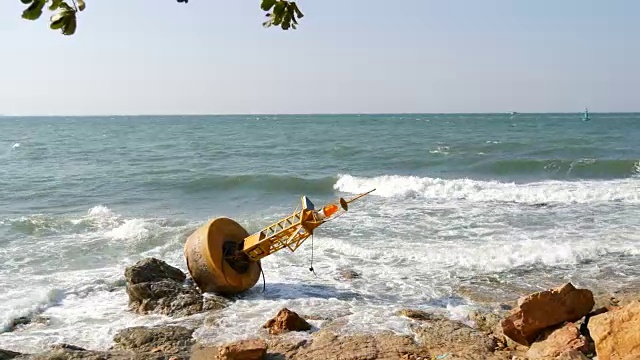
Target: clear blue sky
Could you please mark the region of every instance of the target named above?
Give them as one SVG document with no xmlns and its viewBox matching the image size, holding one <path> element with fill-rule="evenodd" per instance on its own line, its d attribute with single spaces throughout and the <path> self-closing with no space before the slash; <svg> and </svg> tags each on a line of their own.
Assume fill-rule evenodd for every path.
<svg viewBox="0 0 640 360">
<path fill-rule="evenodd" d="M 259 0 L 192 0 L 186 6 L 173 0 L 88 0 L 75 37 L 65 37 L 49 29 L 46 17 L 34 23 L 19 18 L 24 6 L 17 0 L 0 1 L 0 114 L 164 114 L 394 112 L 494 112 L 511 111 L 532 112 L 579 111 L 586 106 L 595 111 L 640 111 L 640 0 L 540 0 L 530 1 L 502 0 L 392 1 L 370 0 L 298 0 L 305 15 L 298 30 L 286 32 L 263 28 Z"/>
</svg>

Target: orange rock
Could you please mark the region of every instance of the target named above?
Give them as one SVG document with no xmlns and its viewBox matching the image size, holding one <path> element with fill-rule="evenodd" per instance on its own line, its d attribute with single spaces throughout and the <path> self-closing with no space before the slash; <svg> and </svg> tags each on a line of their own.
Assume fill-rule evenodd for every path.
<svg viewBox="0 0 640 360">
<path fill-rule="evenodd" d="M 267 349 L 267 343 L 263 340 L 253 339 L 255 340 L 244 340 L 222 346 L 219 351 L 219 356 L 221 360 L 261 360 L 266 357 Z"/>
<path fill-rule="evenodd" d="M 619 309 L 611 311 L 592 317 L 589 322 L 588 327 L 590 333 L 595 343 L 597 356 L 599 360 L 635 360 L 640 359 L 640 301 L 635 301 Z"/>
<path fill-rule="evenodd" d="M 551 332 L 544 340 L 533 343 L 526 355 L 531 359 L 543 359 L 549 357 L 556 357 L 569 350 L 584 351 L 588 351 L 588 344 L 586 338 L 581 335 L 577 327 L 572 323 L 565 324 L 566 325 Z"/>
<path fill-rule="evenodd" d="M 285 308 L 279 311 L 275 318 L 271 319 L 264 324 L 262 328 L 268 328 L 270 334 L 278 334 L 289 331 L 305 331 L 311 329 L 311 325 L 296 313 Z"/>
<path fill-rule="evenodd" d="M 574 350 L 571 350 L 567 351 L 562 353 L 562 354 L 555 358 L 555 360 L 589 360 L 589 358 L 585 356 L 582 352 Z"/>
<path fill-rule="evenodd" d="M 510 316 L 503 320 L 501 324 L 504 334 L 516 342 L 526 346 L 534 342 L 542 330 L 565 322 L 574 322 L 590 312 L 594 305 L 594 298 L 592 292 L 586 289 L 576 289 L 570 282 L 561 287 L 532 294 L 520 299 L 517 306 L 512 312 Z"/>
</svg>

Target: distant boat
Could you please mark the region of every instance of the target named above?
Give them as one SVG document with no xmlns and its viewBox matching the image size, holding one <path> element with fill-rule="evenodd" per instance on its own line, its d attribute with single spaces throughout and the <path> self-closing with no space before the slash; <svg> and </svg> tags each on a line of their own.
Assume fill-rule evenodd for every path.
<svg viewBox="0 0 640 360">
<path fill-rule="evenodd" d="M 590 121 L 591 119 L 589 115 L 588 109 L 586 107 L 585 110 L 583 114 L 582 121 Z"/>
</svg>

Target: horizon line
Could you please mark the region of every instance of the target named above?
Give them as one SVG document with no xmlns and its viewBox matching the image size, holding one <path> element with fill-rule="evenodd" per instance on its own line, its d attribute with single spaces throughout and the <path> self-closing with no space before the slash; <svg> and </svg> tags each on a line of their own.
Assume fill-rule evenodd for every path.
<svg viewBox="0 0 640 360">
<path fill-rule="evenodd" d="M 518 112 L 505 111 L 501 112 L 370 112 L 350 112 L 302 113 L 212 113 L 190 114 L 186 113 L 162 114 L 155 114 L 151 113 L 145 114 L 64 114 L 59 115 L 51 114 L 22 115 L 0 114 L 0 118 L 19 117 L 153 117 L 185 117 L 208 116 L 316 116 L 339 115 L 434 115 L 518 115 L 522 114 L 526 115 L 539 114 L 580 114 L 584 111 L 568 112 Z M 640 111 L 604 111 L 596 112 L 590 111 L 591 114 L 635 114 L 640 113 Z"/>
</svg>

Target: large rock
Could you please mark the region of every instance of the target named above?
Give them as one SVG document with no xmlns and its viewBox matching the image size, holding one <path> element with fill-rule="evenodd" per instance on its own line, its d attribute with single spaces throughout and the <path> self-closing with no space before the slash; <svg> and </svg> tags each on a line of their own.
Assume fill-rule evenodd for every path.
<svg viewBox="0 0 640 360">
<path fill-rule="evenodd" d="M 555 358 L 555 360 L 588 360 L 590 359 L 581 352 L 576 350 L 570 350 L 565 352 L 564 352 Z"/>
<path fill-rule="evenodd" d="M 525 345 L 529 345 L 534 342 L 542 330 L 565 322 L 575 322 L 590 312 L 594 305 L 594 298 L 592 292 L 586 289 L 576 289 L 570 282 L 558 288 L 532 294 L 519 300 L 518 305 L 507 318 L 502 321 L 502 329 L 504 334 L 516 342 Z"/>
<path fill-rule="evenodd" d="M 152 282 L 159 281 L 164 279 L 171 280 L 181 283 L 186 280 L 186 275 L 179 269 L 169 265 L 164 261 L 154 258 L 147 258 L 142 260 L 130 267 L 126 268 L 125 273 L 125 277 L 127 281 L 133 284 L 137 284 L 147 282 Z"/>
<path fill-rule="evenodd" d="M 633 360 L 640 359 L 640 301 L 635 301 L 617 310 L 611 311 L 592 317 L 588 324 L 589 332 L 595 343 L 596 351 L 599 360 Z"/>
<path fill-rule="evenodd" d="M 114 338 L 114 344 L 111 350 L 130 351 L 137 353 L 151 353 L 174 354 L 185 353 L 189 351 L 194 342 L 192 336 L 193 330 L 180 326 L 159 326 L 157 327 L 134 327 L 125 329 L 118 332 Z"/>
<path fill-rule="evenodd" d="M 389 333 L 385 333 L 374 335 L 363 335 L 339 336 L 332 332 L 323 330 L 316 334 L 311 342 L 303 340 L 296 343 L 290 343 L 276 342 L 269 345 L 268 358 L 279 359 L 311 360 L 324 359 L 357 360 L 394 360 L 403 359 L 412 360 L 431 359 L 428 352 L 420 346 L 409 336 L 402 336 Z M 445 360 L 451 360 L 448 356 Z"/>
<path fill-rule="evenodd" d="M 220 348 L 219 355 L 220 360 L 261 360 L 265 358 L 267 351 L 267 345 L 264 340 L 254 339 L 252 340 L 245 340 L 225 345 Z"/>
<path fill-rule="evenodd" d="M 13 359 L 23 354 L 16 352 L 13 351 L 0 349 L 0 360 L 8 360 Z"/>
<path fill-rule="evenodd" d="M 449 354 L 448 359 L 456 359 L 479 360 L 493 359 L 497 356 L 494 352 L 498 345 L 495 339 L 484 334 L 478 330 L 456 321 L 440 318 L 441 319 L 423 321 L 414 327 L 414 331 L 418 339 L 431 354 L 439 355 L 442 354 Z"/>
<path fill-rule="evenodd" d="M 306 331 L 311 329 L 311 325 L 305 320 L 296 313 L 286 308 L 281 309 L 275 317 L 271 319 L 264 324 L 263 327 L 269 329 L 269 333 L 274 335 L 290 331 Z"/>
<path fill-rule="evenodd" d="M 575 350 L 581 352 L 587 351 L 588 349 L 587 339 L 580 333 L 578 328 L 572 323 L 567 323 L 566 325 L 550 332 L 548 336 L 541 341 L 536 342 L 532 344 L 526 355 L 531 359 L 543 359 L 551 357 L 556 357 L 571 350 Z"/>
<path fill-rule="evenodd" d="M 194 284 L 185 283 L 186 275 L 180 270 L 167 264 L 160 260 L 148 257 L 125 270 L 126 288 L 131 309 L 139 313 L 144 314 L 151 312 L 172 316 L 188 316 L 203 311 L 216 308 L 224 307 L 224 302 L 218 298 L 208 297 L 205 301 L 201 292 Z"/>
</svg>

